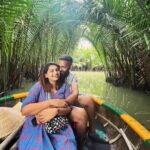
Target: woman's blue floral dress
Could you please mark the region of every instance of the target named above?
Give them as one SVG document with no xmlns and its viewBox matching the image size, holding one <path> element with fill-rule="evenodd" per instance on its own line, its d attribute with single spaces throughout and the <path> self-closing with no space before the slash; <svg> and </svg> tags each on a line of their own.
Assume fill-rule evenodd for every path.
<svg viewBox="0 0 150 150">
<path fill-rule="evenodd" d="M 70 125 L 69 124 L 67 128 L 61 130 L 59 131 L 61 132 L 49 135 L 48 135 L 45 130 L 44 125 L 40 124 L 40 125 L 33 126 L 32 119 L 35 117 L 33 116 L 27 116 L 26 120 L 23 127 L 21 135 L 18 142 L 18 149 L 21 150 L 77 150 L 77 146 L 74 134 Z M 48 99 L 48 95 L 44 90 L 39 82 L 32 87 L 27 98 L 23 101 L 22 108 L 26 105 L 31 103 L 40 102 Z M 50 93 L 52 100 L 55 99 L 64 99 L 68 96 L 70 95 L 70 89 L 68 85 L 69 84 L 64 83 L 60 89 L 54 94 Z"/>
</svg>

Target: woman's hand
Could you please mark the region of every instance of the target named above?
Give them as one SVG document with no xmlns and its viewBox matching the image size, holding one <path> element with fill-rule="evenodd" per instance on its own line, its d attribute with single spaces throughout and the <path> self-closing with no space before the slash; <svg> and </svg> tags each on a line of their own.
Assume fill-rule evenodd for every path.
<svg viewBox="0 0 150 150">
<path fill-rule="evenodd" d="M 68 106 L 68 104 L 64 101 L 66 100 L 60 99 L 56 99 L 54 100 L 50 100 L 52 104 L 50 104 L 54 107 L 61 108 L 67 108 Z"/>
<path fill-rule="evenodd" d="M 43 123 L 45 123 L 55 117 L 58 113 L 58 109 L 56 108 L 48 108 L 42 111 L 36 115 L 35 116 L 38 124 Z"/>
</svg>

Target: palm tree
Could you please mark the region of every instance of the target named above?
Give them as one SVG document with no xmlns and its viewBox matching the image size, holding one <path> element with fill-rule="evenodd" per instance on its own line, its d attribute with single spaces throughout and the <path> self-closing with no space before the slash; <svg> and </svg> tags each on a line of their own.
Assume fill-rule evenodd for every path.
<svg viewBox="0 0 150 150">
<path fill-rule="evenodd" d="M 137 88 L 145 88 L 150 89 L 150 80 L 148 71 L 150 62 L 149 60 L 150 40 L 150 34 L 149 27 L 150 23 L 149 14 L 149 0 L 142 1 L 136 0 L 85 0 L 81 1 L 73 0 L 46 0 L 42 1 L 38 0 L 25 0 L 21 1 L 17 0 L 0 1 L 0 65 L 0 91 L 6 90 L 20 86 L 23 76 L 29 77 L 34 80 L 38 80 L 38 71 L 41 66 L 49 61 L 57 61 L 58 57 L 63 53 L 72 54 L 76 44 L 82 35 L 92 42 L 99 57 L 105 68 L 107 80 L 112 82 L 117 85 L 128 85 Z"/>
</svg>

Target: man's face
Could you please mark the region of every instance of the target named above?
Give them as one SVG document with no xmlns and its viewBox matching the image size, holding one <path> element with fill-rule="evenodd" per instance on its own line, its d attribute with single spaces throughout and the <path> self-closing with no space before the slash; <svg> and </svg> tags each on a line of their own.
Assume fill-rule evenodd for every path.
<svg viewBox="0 0 150 150">
<path fill-rule="evenodd" d="M 60 70 L 61 74 L 65 77 L 67 77 L 69 75 L 70 65 L 67 61 L 63 60 L 59 60 Z"/>
</svg>

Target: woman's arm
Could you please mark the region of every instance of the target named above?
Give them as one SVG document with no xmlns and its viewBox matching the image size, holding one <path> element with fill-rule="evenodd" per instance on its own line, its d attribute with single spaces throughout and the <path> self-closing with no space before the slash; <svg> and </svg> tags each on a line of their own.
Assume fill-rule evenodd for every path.
<svg viewBox="0 0 150 150">
<path fill-rule="evenodd" d="M 48 108 L 43 110 L 39 113 L 36 115 L 35 116 L 38 124 L 43 123 L 45 123 L 53 118 L 58 115 L 58 116 L 67 115 L 71 112 L 72 108 L 70 107 L 66 107 L 68 108 Z"/>
<path fill-rule="evenodd" d="M 26 116 L 31 115 L 35 115 L 42 111 L 43 110 L 50 107 L 54 107 L 59 108 L 57 107 L 66 108 L 68 105 L 66 102 L 59 99 L 54 99 L 56 100 L 47 100 L 42 102 L 34 103 L 29 104 L 23 107 L 21 111 L 22 113 L 22 115 Z"/>
<path fill-rule="evenodd" d="M 49 107 L 50 105 L 51 107 L 51 101 L 49 100 L 45 101 L 36 103 L 32 103 L 25 106 L 21 109 L 22 115 L 26 116 L 31 115 L 35 115 L 39 113 L 41 111 Z"/>
<path fill-rule="evenodd" d="M 45 123 L 50 120 L 54 118 L 54 117 L 58 115 L 58 109 L 56 108 L 49 108 L 45 109 L 36 115 L 35 115 L 37 123 L 40 124 L 41 123 Z"/>
</svg>

